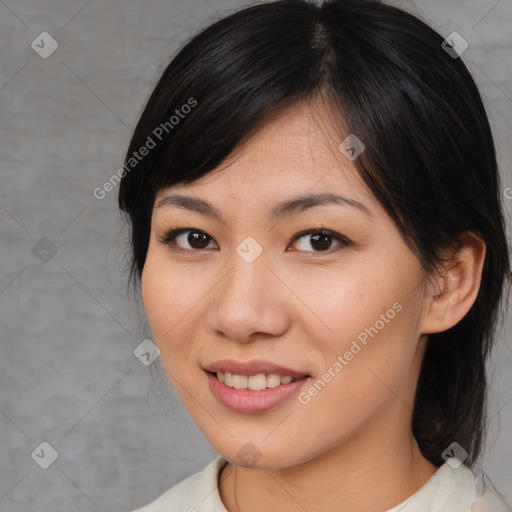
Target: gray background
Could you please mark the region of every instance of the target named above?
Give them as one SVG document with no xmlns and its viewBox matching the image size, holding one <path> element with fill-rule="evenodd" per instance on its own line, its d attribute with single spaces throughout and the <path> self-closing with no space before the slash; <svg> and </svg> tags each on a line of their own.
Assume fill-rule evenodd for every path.
<svg viewBox="0 0 512 512">
<path fill-rule="evenodd" d="M 0 130 L 1 172 L 0 209 L 0 511 L 128 511 L 151 501 L 172 485 L 205 466 L 216 455 L 172 391 L 158 360 L 146 367 L 133 355 L 134 348 L 150 335 L 139 306 L 126 294 L 125 253 L 126 234 L 116 208 L 117 188 L 100 201 L 91 194 L 121 166 L 131 133 L 152 87 L 175 50 L 189 36 L 218 17 L 250 3 L 236 0 L 67 0 L 0 0 Z M 445 36 L 456 30 L 470 43 L 463 57 L 482 92 L 496 136 L 504 187 L 512 187 L 512 54 L 512 0 L 420 0 L 398 4 L 425 19 Z M 494 378 L 490 395 L 491 425 L 483 466 L 497 487 L 512 502 L 512 350 L 510 313 L 495 350 L 491 370 Z M 33 40 L 45 30 L 58 41 L 58 49 L 45 60 L 30 47 Z M 58 452 L 58 458 L 47 470 L 40 467 L 30 455 L 45 440 Z M 509 220 L 512 199 L 504 200 Z"/>
</svg>

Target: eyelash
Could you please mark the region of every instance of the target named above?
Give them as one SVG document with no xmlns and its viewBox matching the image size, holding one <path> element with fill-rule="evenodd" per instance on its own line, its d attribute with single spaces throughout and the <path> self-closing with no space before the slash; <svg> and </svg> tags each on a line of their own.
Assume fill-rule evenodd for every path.
<svg viewBox="0 0 512 512">
<path fill-rule="evenodd" d="M 176 226 L 175 228 L 165 232 L 164 234 L 157 237 L 158 241 L 163 244 L 170 247 L 172 251 L 183 252 L 202 252 L 207 249 L 184 249 L 176 246 L 174 241 L 177 236 L 185 232 L 199 233 L 206 236 L 210 241 L 214 239 L 203 231 L 198 229 L 187 227 L 180 227 Z M 347 238 L 333 231 L 321 228 L 311 229 L 313 230 L 302 231 L 296 234 L 291 241 L 292 243 L 307 235 L 322 235 L 327 236 L 339 242 L 341 246 L 333 251 L 329 249 L 325 251 L 297 251 L 300 252 L 309 252 L 315 254 L 329 254 L 341 248 L 353 245 Z"/>
</svg>

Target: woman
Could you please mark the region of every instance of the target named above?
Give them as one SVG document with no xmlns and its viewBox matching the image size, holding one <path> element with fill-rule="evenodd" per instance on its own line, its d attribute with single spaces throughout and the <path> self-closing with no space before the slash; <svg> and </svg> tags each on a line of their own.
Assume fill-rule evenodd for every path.
<svg viewBox="0 0 512 512">
<path fill-rule="evenodd" d="M 248 7 L 209 26 L 183 47 L 165 70 L 139 120 L 129 147 L 118 202 L 130 221 L 133 256 L 132 277 L 140 290 L 165 372 L 196 423 L 220 455 L 201 472 L 191 476 L 138 511 L 147 512 L 183 510 L 244 512 L 345 510 L 351 512 L 508 510 L 487 481 L 475 477 L 473 470 L 480 455 L 485 424 L 486 359 L 493 342 L 500 302 L 510 271 L 494 143 L 480 95 L 458 52 L 457 39 L 448 41 L 412 15 L 374 0 L 329 0 L 321 5 L 301 0 L 285 0 Z"/>
</svg>

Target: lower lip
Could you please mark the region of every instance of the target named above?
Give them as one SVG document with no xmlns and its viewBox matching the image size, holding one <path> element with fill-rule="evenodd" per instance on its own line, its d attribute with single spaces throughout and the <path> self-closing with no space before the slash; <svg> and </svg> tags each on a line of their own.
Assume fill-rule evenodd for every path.
<svg viewBox="0 0 512 512">
<path fill-rule="evenodd" d="M 286 384 L 282 384 L 276 387 L 257 391 L 245 389 L 237 389 L 229 387 L 222 382 L 213 374 L 206 371 L 210 389 L 219 402 L 231 410 L 236 412 L 250 414 L 265 412 L 277 407 L 296 394 L 309 378 L 305 378 Z"/>
</svg>

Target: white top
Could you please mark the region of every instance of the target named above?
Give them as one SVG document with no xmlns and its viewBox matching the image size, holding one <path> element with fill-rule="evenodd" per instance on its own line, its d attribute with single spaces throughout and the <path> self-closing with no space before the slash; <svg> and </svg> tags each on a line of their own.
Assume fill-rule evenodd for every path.
<svg viewBox="0 0 512 512">
<path fill-rule="evenodd" d="M 503 504 L 484 482 L 480 476 L 476 477 L 470 469 L 463 464 L 457 465 L 458 460 L 450 459 L 451 465 L 444 463 L 430 479 L 415 493 L 406 500 L 385 512 L 507 512 L 511 510 Z M 218 475 L 228 461 L 219 456 L 210 463 L 201 471 L 185 479 L 167 491 L 149 504 L 132 512 L 228 512 L 221 501 L 218 489 Z"/>
</svg>

